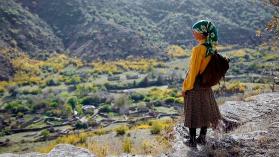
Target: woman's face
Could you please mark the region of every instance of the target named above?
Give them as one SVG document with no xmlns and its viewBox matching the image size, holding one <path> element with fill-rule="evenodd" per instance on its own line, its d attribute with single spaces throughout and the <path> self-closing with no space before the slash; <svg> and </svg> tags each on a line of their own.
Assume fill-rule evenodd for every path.
<svg viewBox="0 0 280 157">
<path fill-rule="evenodd" d="M 202 40 L 206 38 L 204 35 L 199 33 L 195 31 L 192 31 L 193 35 L 194 38 L 198 41 Z"/>
</svg>

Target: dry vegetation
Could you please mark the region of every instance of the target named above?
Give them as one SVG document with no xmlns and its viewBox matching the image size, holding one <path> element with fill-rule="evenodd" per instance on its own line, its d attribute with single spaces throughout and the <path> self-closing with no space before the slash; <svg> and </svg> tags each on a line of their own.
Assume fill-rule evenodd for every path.
<svg viewBox="0 0 280 157">
<path fill-rule="evenodd" d="M 52 149 L 58 144 L 70 144 L 88 149 L 99 157 L 104 157 L 107 155 L 119 155 L 122 153 L 141 154 L 158 155 L 168 150 L 171 146 L 172 134 L 172 130 L 175 124 L 173 120 L 149 120 L 151 121 L 144 122 L 129 128 L 128 126 L 122 125 L 118 127 L 110 129 L 101 128 L 93 131 L 88 132 L 84 132 L 62 136 L 51 142 L 47 145 L 36 148 L 36 151 L 43 153 L 48 153 Z M 132 132 L 137 132 L 138 129 L 143 130 L 150 130 L 151 134 L 151 137 L 140 141 L 136 139 L 131 137 Z M 119 137 L 110 141 L 104 140 L 100 141 L 92 140 L 91 137 L 101 137 L 109 134 L 114 134 Z"/>
</svg>

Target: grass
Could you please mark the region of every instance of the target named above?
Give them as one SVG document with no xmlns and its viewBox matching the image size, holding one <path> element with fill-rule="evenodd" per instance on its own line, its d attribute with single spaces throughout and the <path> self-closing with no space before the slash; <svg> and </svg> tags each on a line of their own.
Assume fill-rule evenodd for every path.
<svg viewBox="0 0 280 157">
<path fill-rule="evenodd" d="M 125 137 L 123 141 L 122 148 L 123 148 L 123 152 L 127 153 L 131 153 L 132 149 L 132 141 L 130 137 Z"/>
<path fill-rule="evenodd" d="M 88 145 L 81 145 L 79 146 L 84 147 L 88 149 L 92 152 L 94 152 L 94 154 L 98 157 L 106 157 L 110 152 L 110 146 L 109 142 L 105 144 L 104 144 L 97 142 L 92 142 L 90 143 L 86 144 Z"/>
<path fill-rule="evenodd" d="M 158 107 L 154 107 L 157 113 L 158 112 L 170 114 L 177 113 L 177 112 L 173 107 L 167 108 L 169 107 L 159 106 Z"/>
<path fill-rule="evenodd" d="M 107 128 L 100 128 L 96 130 L 88 132 L 82 132 L 80 133 L 67 135 L 60 137 L 53 141 L 49 142 L 45 145 L 36 148 L 35 150 L 42 153 L 47 153 L 51 150 L 58 144 L 70 144 L 88 149 L 92 152 L 99 157 L 104 157 L 108 155 L 119 155 L 122 153 L 142 154 L 146 154 L 157 155 L 168 150 L 167 148 L 170 148 L 170 142 L 166 136 L 165 132 L 170 132 L 170 127 L 171 129 L 174 123 L 171 119 L 166 119 L 162 120 L 153 120 L 147 121 L 133 127 L 129 130 L 129 134 L 126 136 L 119 136 L 115 138 L 111 138 L 113 131 L 120 130 L 121 134 L 122 134 L 129 129 L 126 125 L 117 126 L 117 127 L 109 129 Z M 150 136 L 146 138 L 140 136 L 138 129 L 149 131 L 153 126 L 160 126 L 161 131 L 157 135 L 147 134 L 142 136 Z M 93 137 L 100 137 L 96 140 L 91 139 Z M 136 135 L 138 135 L 136 139 L 131 137 Z M 106 139 L 109 138 L 110 142 Z M 103 139 L 100 142 L 100 138 Z"/>
</svg>

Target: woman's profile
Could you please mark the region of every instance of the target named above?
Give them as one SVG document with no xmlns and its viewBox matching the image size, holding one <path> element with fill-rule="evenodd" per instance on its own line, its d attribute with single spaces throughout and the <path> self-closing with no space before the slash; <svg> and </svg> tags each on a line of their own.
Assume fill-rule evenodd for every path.
<svg viewBox="0 0 280 157">
<path fill-rule="evenodd" d="M 222 117 L 219 110 L 211 87 L 204 87 L 200 86 L 201 79 L 201 75 L 205 69 L 207 65 L 211 59 L 211 54 L 215 53 L 216 49 L 216 44 L 218 40 L 218 36 L 216 26 L 210 21 L 206 20 L 202 20 L 195 23 L 192 27 L 192 32 L 194 37 L 198 43 L 195 47 L 192 48 L 191 58 L 189 64 L 189 68 L 186 76 L 182 86 L 182 94 L 184 97 L 184 113 L 185 117 L 184 126 L 189 128 L 190 138 L 187 144 L 192 147 L 196 147 L 197 143 L 200 144 L 206 144 L 206 138 L 207 128 L 211 128 L 215 129 L 219 121 Z M 200 128 L 200 134 L 196 140 L 196 128 Z"/>
</svg>

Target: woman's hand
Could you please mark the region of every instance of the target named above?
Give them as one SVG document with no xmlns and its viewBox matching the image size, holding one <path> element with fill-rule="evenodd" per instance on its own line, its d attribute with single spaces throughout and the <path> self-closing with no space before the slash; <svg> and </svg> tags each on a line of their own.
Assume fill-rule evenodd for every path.
<svg viewBox="0 0 280 157">
<path fill-rule="evenodd" d="M 182 91 L 182 94 L 181 92 L 182 97 L 185 97 L 186 91 Z"/>
</svg>

